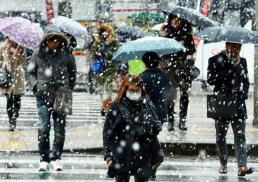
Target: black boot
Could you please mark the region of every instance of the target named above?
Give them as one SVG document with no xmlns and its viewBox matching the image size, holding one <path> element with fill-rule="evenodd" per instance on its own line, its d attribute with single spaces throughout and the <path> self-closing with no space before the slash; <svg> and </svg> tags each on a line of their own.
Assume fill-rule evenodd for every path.
<svg viewBox="0 0 258 182">
<path fill-rule="evenodd" d="M 168 122 L 167 130 L 170 131 L 174 131 L 174 120 L 173 119 L 169 119 Z"/>
<path fill-rule="evenodd" d="M 16 119 L 11 119 L 9 122 L 9 131 L 13 131 L 12 132 L 15 130 L 16 126 Z"/>
<path fill-rule="evenodd" d="M 186 119 L 180 119 L 179 125 L 179 129 L 182 130 L 187 130 L 186 121 Z"/>
</svg>

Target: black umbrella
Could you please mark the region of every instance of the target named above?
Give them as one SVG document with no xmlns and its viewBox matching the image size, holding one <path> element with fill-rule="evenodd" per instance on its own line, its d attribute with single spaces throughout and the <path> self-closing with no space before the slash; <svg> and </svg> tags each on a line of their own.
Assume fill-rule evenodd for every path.
<svg viewBox="0 0 258 182">
<path fill-rule="evenodd" d="M 176 7 L 168 7 L 168 8 L 163 10 L 163 12 L 167 15 L 172 14 L 170 15 L 174 15 L 189 22 L 190 23 L 194 26 L 201 28 L 203 28 L 216 26 L 220 25 L 216 22 L 211 20 L 195 10 L 189 8 L 178 6 L 174 6 Z"/>
<path fill-rule="evenodd" d="M 121 42 L 126 42 L 126 40 L 135 40 L 139 38 L 141 38 L 147 35 L 146 34 L 142 29 L 136 27 L 126 26 L 121 26 L 123 27 L 119 27 L 116 31 L 116 33 L 118 37 Z"/>
<path fill-rule="evenodd" d="M 202 39 L 213 42 L 218 42 L 222 41 L 238 43 L 244 44 L 249 43 L 258 44 L 258 33 L 254 31 L 248 30 L 244 28 L 231 26 L 225 26 L 227 27 L 222 26 L 220 27 L 208 27 L 196 34 L 197 38 Z"/>
</svg>

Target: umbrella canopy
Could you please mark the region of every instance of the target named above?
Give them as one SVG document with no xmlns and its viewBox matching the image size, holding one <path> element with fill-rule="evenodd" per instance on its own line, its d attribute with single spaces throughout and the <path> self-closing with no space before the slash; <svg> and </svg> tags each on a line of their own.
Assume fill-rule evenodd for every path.
<svg viewBox="0 0 258 182">
<path fill-rule="evenodd" d="M 76 21 L 72 19 L 65 17 L 61 16 L 55 17 L 57 18 L 52 19 L 52 23 L 59 27 L 62 31 L 71 35 L 75 37 L 83 38 L 83 39 L 87 37 L 88 36 L 88 32 L 87 32 L 86 28 Z"/>
<path fill-rule="evenodd" d="M 41 27 L 37 24 L 33 23 L 30 21 L 24 18 L 20 17 L 6 17 L 8 18 L 4 18 L 0 19 L 0 32 L 2 32 L 5 36 L 9 36 L 8 37 L 22 46 L 29 49 L 33 49 L 37 48 L 43 36 L 43 31 Z"/>
<path fill-rule="evenodd" d="M 160 56 L 171 54 L 181 51 L 185 49 L 181 44 L 174 40 L 169 38 L 157 37 L 143 37 L 145 38 L 136 39 L 138 40 L 128 42 L 123 45 L 118 49 L 114 55 L 112 60 L 116 61 L 127 62 L 130 60 L 141 59 L 144 53 L 149 51 L 153 51 L 157 53 Z"/>
<path fill-rule="evenodd" d="M 237 43 L 243 44 L 248 43 L 258 44 L 258 33 L 254 31 L 248 30 L 244 28 L 230 26 L 224 27 L 220 26 L 222 27 L 210 27 L 206 28 L 195 35 L 198 37 L 198 38 L 213 42 L 219 42 L 223 41 Z"/>
<path fill-rule="evenodd" d="M 126 42 L 127 39 L 131 40 L 135 40 L 139 38 L 141 38 L 145 36 L 146 36 L 146 34 L 142 29 L 134 27 L 128 26 L 122 26 L 124 27 L 119 27 L 116 31 L 116 33 L 121 42 Z"/>
<path fill-rule="evenodd" d="M 128 63 L 129 69 L 129 73 L 131 73 L 135 75 L 140 75 L 145 69 L 145 65 L 142 60 L 138 59 L 140 60 L 129 60 Z"/>
<path fill-rule="evenodd" d="M 211 20 L 195 10 L 189 8 L 178 6 L 174 6 L 176 7 L 171 7 L 164 10 L 163 12 L 168 15 L 171 14 L 181 18 L 187 21 L 193 25 L 194 26 L 196 26 L 200 28 L 203 28 L 216 26 L 220 25 L 216 22 Z"/>
</svg>

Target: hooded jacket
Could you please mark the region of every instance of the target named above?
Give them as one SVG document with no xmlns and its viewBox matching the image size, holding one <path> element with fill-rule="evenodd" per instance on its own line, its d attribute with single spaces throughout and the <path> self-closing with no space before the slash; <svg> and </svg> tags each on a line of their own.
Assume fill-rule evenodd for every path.
<svg viewBox="0 0 258 182">
<path fill-rule="evenodd" d="M 33 53 L 30 64 L 28 66 L 28 72 L 30 76 L 29 81 L 36 96 L 41 97 L 47 100 L 52 104 L 54 100 L 58 89 L 61 86 L 72 89 L 74 88 L 76 80 L 76 65 L 74 57 L 67 48 L 68 42 L 65 36 L 64 36 L 59 28 L 53 25 L 51 25 L 46 27 L 44 37 L 40 44 L 39 49 L 35 50 Z M 47 41 L 54 38 L 58 39 L 60 42 L 60 46 L 56 50 L 52 50 L 47 47 Z"/>
</svg>

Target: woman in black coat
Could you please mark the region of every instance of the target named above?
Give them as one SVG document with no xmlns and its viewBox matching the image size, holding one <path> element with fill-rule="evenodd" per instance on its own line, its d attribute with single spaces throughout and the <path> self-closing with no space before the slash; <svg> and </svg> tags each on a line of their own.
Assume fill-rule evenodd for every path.
<svg viewBox="0 0 258 182">
<path fill-rule="evenodd" d="M 135 181 L 142 182 L 146 182 L 152 173 L 152 167 L 156 164 L 152 161 L 154 154 L 153 145 L 159 144 L 157 136 L 161 129 L 162 125 L 155 111 L 155 107 L 146 96 L 142 81 L 139 76 L 127 75 L 123 81 L 119 89 L 115 102 L 112 103 L 106 117 L 103 132 L 103 137 L 104 159 L 106 160 L 108 167 L 108 177 L 115 177 L 116 182 L 129 182 L 130 175 L 134 175 Z"/>
<path fill-rule="evenodd" d="M 161 28 L 160 33 L 161 36 L 174 39 L 183 45 L 187 49 L 182 55 L 178 55 L 169 57 L 169 60 L 165 60 L 168 65 L 161 65 L 164 71 L 168 73 L 172 82 L 180 89 L 180 111 L 179 115 L 180 119 L 179 124 L 179 129 L 183 130 L 187 130 L 186 121 L 187 114 L 189 101 L 188 91 L 191 86 L 192 80 L 191 74 L 191 70 L 194 66 L 194 60 L 193 56 L 196 51 L 192 34 L 192 28 L 191 24 L 177 16 L 173 15 L 169 15 L 167 23 Z M 170 109 L 170 113 L 168 127 L 168 131 L 174 131 L 174 119 L 173 115 L 174 111 L 174 103 L 172 103 Z"/>
</svg>

